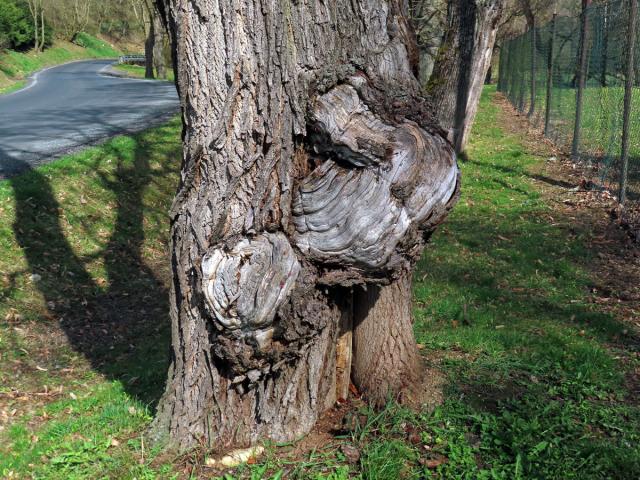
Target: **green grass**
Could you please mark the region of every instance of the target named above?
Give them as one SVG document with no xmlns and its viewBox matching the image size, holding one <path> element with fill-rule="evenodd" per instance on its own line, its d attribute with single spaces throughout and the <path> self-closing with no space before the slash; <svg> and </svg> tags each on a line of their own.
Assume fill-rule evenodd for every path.
<svg viewBox="0 0 640 480">
<path fill-rule="evenodd" d="M 76 44 L 65 42 L 58 42 L 40 53 L 8 51 L 0 52 L 0 93 L 7 93 L 16 89 L 18 84 L 24 84 L 24 79 L 33 73 L 45 67 L 64 63 L 69 61 L 93 58 L 113 58 L 119 56 L 119 51 L 101 40 L 84 33 L 79 33 L 76 39 Z"/>
<path fill-rule="evenodd" d="M 36 478 L 148 478 L 148 450 L 143 464 L 140 432 L 148 424 L 165 379 L 168 362 L 167 262 L 168 208 L 177 184 L 181 152 L 179 119 L 175 119 L 166 125 L 135 136 L 123 136 L 0 183 L 0 410 L 10 414 L 9 422 L 0 422 L 0 477 L 32 475 Z"/>
<path fill-rule="evenodd" d="M 583 158 L 601 165 L 600 175 L 603 181 L 618 182 L 619 168 L 618 162 L 621 152 L 623 125 L 624 88 L 617 80 L 618 86 L 602 87 L 596 84 L 589 85 L 584 89 L 580 144 L 579 150 Z M 554 87 L 552 93 L 549 136 L 556 144 L 570 148 L 573 139 L 576 101 L 576 89 L 565 87 Z M 632 187 L 640 193 L 640 115 L 640 88 L 633 89 L 629 140 L 631 165 L 631 175 Z M 546 78 L 539 76 L 536 86 L 536 115 L 530 120 L 539 127 L 543 129 L 546 104 Z M 510 98 L 517 107 L 520 100 L 520 91 L 516 86 Z M 529 112 L 530 96 L 525 90 L 523 113 Z"/>
<path fill-rule="evenodd" d="M 0 95 L 7 94 L 21 89 L 27 84 L 26 80 L 19 80 L 6 86 L 2 87 L 0 87 Z"/>
<path fill-rule="evenodd" d="M 104 41 L 84 32 L 79 32 L 73 42 L 87 51 L 87 53 L 93 57 L 114 57 L 120 54 L 119 50 L 118 50 Z"/>
<path fill-rule="evenodd" d="M 114 69 L 122 71 L 128 74 L 129 76 L 137 78 L 145 78 L 145 67 L 135 65 L 117 64 L 119 65 L 114 65 Z M 167 71 L 167 76 L 166 80 L 173 82 L 175 78 L 173 70 L 170 67 Z"/>
<path fill-rule="evenodd" d="M 462 467 L 450 461 L 441 474 L 475 478 L 492 475 L 504 478 L 637 478 L 640 473 L 640 410 L 637 403 L 625 401 L 629 395 L 624 375 L 637 366 L 637 339 L 623 336 L 626 327 L 610 316 L 597 311 L 588 302 L 590 252 L 584 246 L 592 232 L 567 218 L 557 218 L 532 186 L 530 177 L 541 161 L 526 152 L 519 137 L 504 134 L 497 124 L 497 107 L 488 103 L 486 91 L 469 154 L 469 161 L 463 164 L 463 196 L 457 209 L 438 234 L 419 265 L 415 290 L 418 340 L 434 351 L 457 351 L 461 354 L 446 361 L 450 382 L 446 405 L 435 413 L 451 423 L 451 433 L 457 440 L 451 446 L 480 456 L 485 467 Z M 471 434 L 479 438 L 476 450 L 463 438 Z"/>
<path fill-rule="evenodd" d="M 531 181 L 543 160 L 528 154 L 521 138 L 500 129 L 500 114 L 491 89 L 484 93 L 467 160 L 461 163 L 464 194 L 448 221 L 438 230 L 417 269 L 414 284 L 416 335 L 427 358 L 438 359 L 446 377 L 445 403 L 432 412 L 413 412 L 391 403 L 381 412 L 362 406 L 352 429 L 303 457 L 287 455 L 287 447 L 269 444 L 260 463 L 237 468 L 222 478 L 369 480 L 436 478 L 449 479 L 627 479 L 640 477 L 640 406 L 624 376 L 639 368 L 637 336 L 624 332 L 627 327 L 589 302 L 590 275 L 587 227 L 550 209 Z M 16 410 L 8 423 L 0 419 L 0 475 L 41 478 L 168 478 L 184 472 L 184 464 L 146 450 L 143 459 L 141 435 L 151 418 L 167 371 L 167 216 L 178 176 L 180 126 L 177 120 L 164 127 L 131 137 L 119 137 L 104 145 L 0 183 L 0 403 L 5 412 Z M 351 464 L 340 447 L 348 443 L 360 452 L 360 460 Z M 70 345 L 55 335 L 60 323 Z M 213 473 L 198 464 L 192 475 Z M 47 391 L 52 398 L 33 395 Z"/>
<path fill-rule="evenodd" d="M 616 87 L 598 87 L 587 87 L 584 92 L 583 111 L 581 139 L 581 150 L 587 154 L 598 156 L 620 156 L 623 116 L 624 88 L 620 86 Z M 561 136 L 571 141 L 573 133 L 573 119 L 575 115 L 576 95 L 575 89 L 565 88 L 554 88 L 553 93 L 552 124 Z M 633 93 L 632 100 L 632 114 L 630 140 L 630 152 L 633 157 L 640 157 L 640 88 L 636 88 Z M 537 104 L 544 105 L 544 96 Z"/>
</svg>

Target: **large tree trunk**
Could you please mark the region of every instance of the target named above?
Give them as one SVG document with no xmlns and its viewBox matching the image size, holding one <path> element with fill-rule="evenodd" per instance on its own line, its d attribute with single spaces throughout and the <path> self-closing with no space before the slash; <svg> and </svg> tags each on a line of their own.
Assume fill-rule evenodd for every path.
<svg viewBox="0 0 640 480">
<path fill-rule="evenodd" d="M 345 393 L 353 312 L 355 319 L 354 379 L 366 390 L 397 396 L 407 369 L 419 368 L 411 334 L 409 270 L 436 225 L 444 219 L 458 196 L 458 171 L 453 150 L 438 127 L 414 75 L 416 50 L 400 1 L 348 0 L 262 3 L 256 0 L 165 0 L 159 2 L 171 32 L 177 83 L 182 105 L 184 153 L 181 184 L 171 211 L 172 265 L 174 276 L 171 298 L 173 360 L 166 389 L 152 429 L 153 437 L 181 450 L 200 444 L 222 449 L 250 444 L 263 437 L 285 442 L 309 431 L 320 413 Z M 370 353 L 359 339 L 375 338 L 375 343 L 395 350 L 366 380 L 357 378 Z M 351 291 L 366 287 L 377 296 L 354 303 Z M 395 294 L 402 294 L 403 306 L 389 310 Z"/>
<path fill-rule="evenodd" d="M 428 90 L 433 100 L 440 123 L 448 132 L 457 152 L 462 152 L 466 146 L 479 103 L 484 81 L 491 63 L 493 49 L 496 37 L 498 22 L 503 8 L 504 0 L 448 0 L 448 23 L 432 75 L 429 81 Z"/>
</svg>

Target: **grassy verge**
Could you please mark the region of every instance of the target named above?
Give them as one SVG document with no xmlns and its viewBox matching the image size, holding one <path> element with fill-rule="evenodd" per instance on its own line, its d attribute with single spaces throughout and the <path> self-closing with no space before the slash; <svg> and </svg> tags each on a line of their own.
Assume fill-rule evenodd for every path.
<svg viewBox="0 0 640 480">
<path fill-rule="evenodd" d="M 78 34 L 76 43 L 64 42 L 58 42 L 41 53 L 8 51 L 0 53 L 0 94 L 18 89 L 20 84 L 24 85 L 24 80 L 31 74 L 45 67 L 64 63 L 69 61 L 93 58 L 109 58 L 118 56 L 120 52 L 101 40 L 86 34 Z"/>
<path fill-rule="evenodd" d="M 148 478 L 148 450 L 144 453 L 139 432 L 148 424 L 166 376 L 169 334 L 167 315 L 167 210 L 177 184 L 177 172 L 181 156 L 180 125 L 177 119 L 168 124 L 138 135 L 117 137 L 107 143 L 25 173 L 10 180 L 0 182 L 0 414 L 0 476 L 51 478 Z M 153 471 L 162 471 L 162 464 Z"/>
<path fill-rule="evenodd" d="M 119 70 L 128 74 L 129 76 L 137 78 L 145 78 L 145 67 L 137 65 L 130 65 L 121 64 L 112 66 L 114 69 Z M 174 72 L 170 67 L 167 71 L 167 76 L 166 80 L 173 82 L 175 81 Z"/>
<path fill-rule="evenodd" d="M 435 413 L 447 426 L 444 452 L 451 460 L 440 472 L 446 478 L 564 478 L 634 478 L 640 476 L 640 409 L 628 380 L 638 367 L 638 338 L 627 334 L 627 326 L 594 307 L 589 298 L 589 257 L 595 254 L 584 247 L 592 232 L 573 218 L 558 216 L 540 196 L 530 181 L 533 173 L 540 168 L 541 159 L 528 154 L 519 136 L 507 135 L 500 129 L 498 107 L 489 103 L 486 91 L 469 154 L 469 161 L 463 164 L 463 198 L 449 221 L 435 237 L 433 247 L 427 250 L 419 267 L 416 288 L 417 337 L 434 354 L 443 353 L 450 382 L 445 406 Z"/>
<path fill-rule="evenodd" d="M 26 80 L 18 80 L 6 86 L 2 87 L 0 87 L 0 95 L 7 94 L 21 89 L 27 84 Z"/>
<path fill-rule="evenodd" d="M 541 159 L 528 154 L 522 139 L 499 128 L 500 112 L 488 90 L 483 97 L 467 161 L 463 162 L 463 197 L 448 222 L 436 233 L 415 274 L 416 335 L 425 355 L 446 375 L 445 403 L 433 412 L 414 413 L 391 403 L 380 413 L 362 406 L 350 427 L 304 456 L 293 446 L 269 445 L 261 463 L 238 468 L 223 478 L 366 479 L 430 478 L 501 479 L 639 478 L 640 474 L 640 406 L 630 376 L 640 368 L 637 337 L 627 332 L 627 327 L 589 302 L 589 229 L 549 208 L 530 178 L 540 167 Z M 214 474 L 195 459 L 175 461 L 142 449 L 141 433 L 150 420 L 166 374 L 167 324 L 167 212 L 176 185 L 179 150 L 178 122 L 132 137 L 124 137 L 0 184 L 0 280 L 0 475 L 45 478 L 167 478 Z"/>
</svg>

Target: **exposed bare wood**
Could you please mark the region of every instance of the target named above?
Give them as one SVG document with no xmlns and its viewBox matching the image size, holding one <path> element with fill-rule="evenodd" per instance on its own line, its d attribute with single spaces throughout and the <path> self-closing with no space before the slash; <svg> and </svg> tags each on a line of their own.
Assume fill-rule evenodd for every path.
<svg viewBox="0 0 640 480">
<path fill-rule="evenodd" d="M 336 160 L 327 160 L 302 181 L 294 196 L 294 222 L 297 232 L 294 238 L 296 244 L 305 255 L 320 262 L 345 266 L 351 265 L 364 270 L 398 269 L 407 253 L 400 244 L 412 226 L 418 228 L 435 211 L 444 211 L 457 186 L 457 169 L 454 152 L 443 138 L 428 134 L 416 124 L 406 120 L 397 126 L 386 125 L 366 107 L 353 86 L 342 84 L 318 99 L 312 114 L 314 136 L 318 151 L 335 154 Z"/>
<path fill-rule="evenodd" d="M 352 299 L 348 297 L 347 305 L 343 308 L 339 328 L 336 350 L 336 393 L 337 399 L 347 399 L 349 395 L 349 389 L 351 381 L 351 370 L 353 354 L 352 344 L 353 318 L 353 310 Z"/>
<path fill-rule="evenodd" d="M 228 250 L 220 247 L 213 248 L 204 257 L 202 261 L 203 290 L 207 305 L 213 314 L 218 324 L 227 329 L 258 329 L 270 326 L 278 309 L 288 297 L 300 271 L 300 265 L 292 248 L 284 235 L 267 233 L 251 238 L 244 238 Z"/>
</svg>

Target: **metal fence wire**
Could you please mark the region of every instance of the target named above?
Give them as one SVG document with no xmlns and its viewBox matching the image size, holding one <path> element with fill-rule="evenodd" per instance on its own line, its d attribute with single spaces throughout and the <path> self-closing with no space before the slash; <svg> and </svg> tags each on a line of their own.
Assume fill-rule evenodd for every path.
<svg viewBox="0 0 640 480">
<path fill-rule="evenodd" d="M 640 36 L 638 32 L 638 0 L 618 0 L 587 7 L 580 17 L 554 16 L 551 22 L 506 42 L 500 52 L 499 77 L 498 88 L 520 112 L 528 115 L 532 123 L 544 130 L 546 136 L 559 145 L 571 146 L 573 159 L 590 164 L 596 180 L 608 187 L 617 186 L 621 203 L 625 200 L 628 180 L 630 195 L 640 196 Z"/>
</svg>

